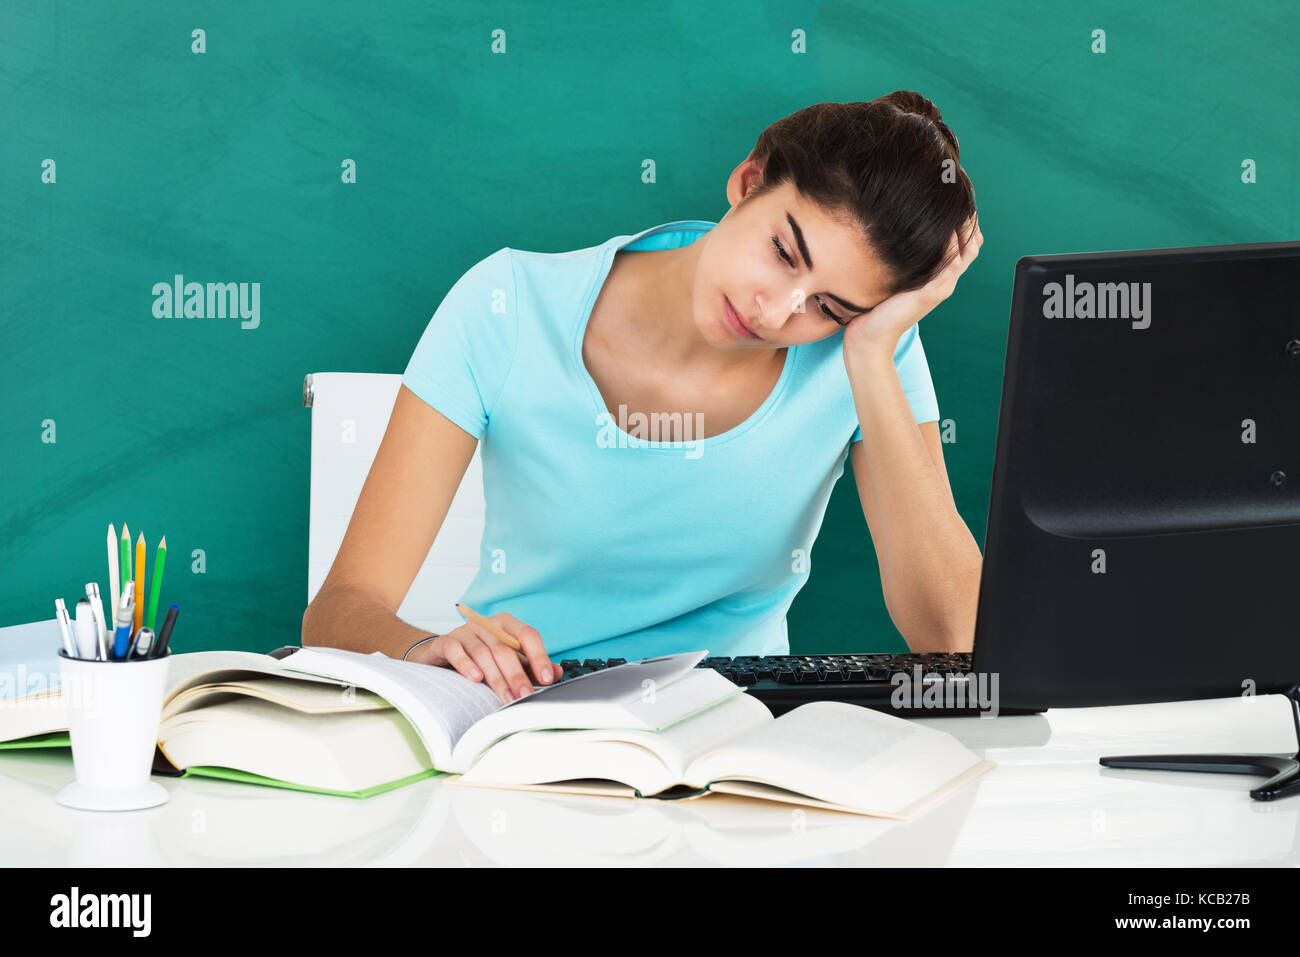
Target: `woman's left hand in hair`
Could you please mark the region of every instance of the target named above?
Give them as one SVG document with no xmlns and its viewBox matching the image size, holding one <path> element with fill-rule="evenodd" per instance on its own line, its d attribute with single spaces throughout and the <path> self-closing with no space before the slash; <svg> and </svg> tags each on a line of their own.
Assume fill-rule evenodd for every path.
<svg viewBox="0 0 1300 957">
<path fill-rule="evenodd" d="M 946 255 L 950 262 L 924 286 L 890 296 L 869 311 L 852 319 L 844 328 L 843 345 L 846 360 L 856 352 L 887 349 L 892 356 L 903 333 L 951 295 L 959 278 L 977 256 L 983 240 L 977 216 L 973 216 L 961 227 L 968 237 L 963 251 L 959 245 L 958 231 L 954 231 Z"/>
</svg>

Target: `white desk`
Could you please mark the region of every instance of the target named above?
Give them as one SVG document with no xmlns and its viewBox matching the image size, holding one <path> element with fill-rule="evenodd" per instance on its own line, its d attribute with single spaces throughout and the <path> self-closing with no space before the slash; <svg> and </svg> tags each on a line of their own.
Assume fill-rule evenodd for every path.
<svg viewBox="0 0 1300 957">
<path fill-rule="evenodd" d="M 1246 793 L 1259 777 L 1100 768 L 1096 759 L 1105 754 L 1235 751 L 1292 753 L 1297 749 L 1287 704 L 1280 696 L 1094 709 L 1053 710 L 1038 716 L 922 720 L 953 733 L 999 766 L 932 812 L 908 825 L 718 795 L 677 803 L 459 788 L 438 777 L 360 801 L 208 779 L 156 779 L 171 792 L 170 802 L 154 809 L 115 813 L 75 811 L 56 804 L 54 794 L 74 777 L 70 752 L 0 752 L 0 864 L 45 866 L 408 865 L 878 865 L 1149 866 L 1298 864 L 1300 797 L 1256 803 Z"/>
</svg>

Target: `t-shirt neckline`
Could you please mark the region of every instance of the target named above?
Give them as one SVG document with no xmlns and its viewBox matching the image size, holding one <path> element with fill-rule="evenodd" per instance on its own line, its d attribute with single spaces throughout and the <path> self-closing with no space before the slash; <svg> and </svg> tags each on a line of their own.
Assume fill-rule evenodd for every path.
<svg viewBox="0 0 1300 957">
<path fill-rule="evenodd" d="M 707 448 L 724 444 L 742 436 L 767 417 L 780 400 L 790 380 L 799 348 L 797 344 L 787 346 L 782 370 L 778 380 L 759 407 L 742 422 L 719 434 L 687 442 L 651 441 L 632 436 L 624 431 L 610 412 L 582 357 L 582 344 L 595 300 L 609 273 L 615 252 L 641 239 L 658 233 L 689 229 L 696 226 L 712 227 L 716 224 L 705 221 L 685 220 L 658 225 L 627 237 L 616 237 L 601 247 L 597 271 L 588 290 L 576 327 L 573 350 L 577 366 L 593 404 L 593 410 L 597 416 L 603 415 L 618 435 L 620 445 L 652 451 L 678 451 Z"/>
</svg>

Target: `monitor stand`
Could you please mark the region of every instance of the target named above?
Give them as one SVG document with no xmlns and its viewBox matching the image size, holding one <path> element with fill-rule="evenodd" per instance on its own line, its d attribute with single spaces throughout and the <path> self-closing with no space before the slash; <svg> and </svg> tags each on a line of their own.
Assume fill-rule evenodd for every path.
<svg viewBox="0 0 1300 957">
<path fill-rule="evenodd" d="M 1100 764 L 1109 767 L 1204 772 L 1266 775 L 1270 778 L 1249 792 L 1253 799 L 1264 801 L 1300 793 L 1300 750 L 1294 755 L 1256 754 L 1131 755 L 1100 757 Z M 1284 693 L 1290 704 L 1297 735 L 1297 743 L 1300 747 L 1300 683 L 1292 685 Z"/>
</svg>

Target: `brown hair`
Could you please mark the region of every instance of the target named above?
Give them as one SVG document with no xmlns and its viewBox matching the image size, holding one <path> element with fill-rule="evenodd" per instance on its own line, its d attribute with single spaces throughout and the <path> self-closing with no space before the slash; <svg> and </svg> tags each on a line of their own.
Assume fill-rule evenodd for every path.
<svg viewBox="0 0 1300 957">
<path fill-rule="evenodd" d="M 921 287 L 942 269 L 950 237 L 975 211 L 974 187 L 959 163 L 958 140 L 941 118 L 940 110 L 927 98 L 913 91 L 897 91 L 868 102 L 825 102 L 806 107 L 770 125 L 760 136 L 750 156 L 764 165 L 763 181 L 746 196 L 742 205 L 790 180 L 799 192 L 833 216 L 857 226 L 891 274 L 890 294 Z M 967 241 L 967 234 L 959 232 L 959 244 Z"/>
</svg>

